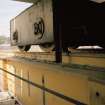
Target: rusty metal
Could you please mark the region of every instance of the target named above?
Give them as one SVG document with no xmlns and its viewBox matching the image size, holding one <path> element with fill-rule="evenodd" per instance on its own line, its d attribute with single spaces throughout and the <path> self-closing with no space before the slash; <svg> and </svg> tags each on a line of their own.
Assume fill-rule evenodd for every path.
<svg viewBox="0 0 105 105">
<path fill-rule="evenodd" d="M 62 64 L 68 64 L 68 65 L 72 64 L 76 64 L 86 66 L 91 66 L 104 68 L 105 66 L 105 53 L 102 52 L 98 53 L 100 52 L 95 52 L 91 51 L 93 52 L 86 51 L 82 52 L 84 51 L 76 50 L 78 51 L 74 51 L 68 54 L 63 53 L 62 56 Z M 55 56 L 55 52 L 7 52 L 9 53 L 5 52 L 0 52 L 0 54 L 3 58 L 4 55 L 4 58 L 9 57 L 16 57 L 32 60 L 42 61 L 51 62 L 55 62 L 56 60 Z"/>
</svg>

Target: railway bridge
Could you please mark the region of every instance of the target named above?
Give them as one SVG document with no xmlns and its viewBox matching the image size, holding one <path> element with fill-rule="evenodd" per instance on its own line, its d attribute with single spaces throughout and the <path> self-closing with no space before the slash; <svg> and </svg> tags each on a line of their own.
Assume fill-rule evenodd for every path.
<svg viewBox="0 0 105 105">
<path fill-rule="evenodd" d="M 80 49 L 71 49 L 69 53 L 59 52 L 60 49 L 58 47 L 60 47 L 59 43 L 56 43 L 56 47 L 57 47 L 58 51 L 42 52 L 28 52 L 22 51 L 24 52 L 14 51 L 0 51 L 0 90 L 3 91 L 7 91 L 11 95 L 11 99 L 12 99 L 16 98 L 15 103 L 8 104 L 10 105 L 105 105 L 105 51 L 101 49 L 94 49 L 90 50 L 84 49 L 86 50 Z M 17 1 L 34 3 L 38 1 L 39 0 L 17 0 Z M 4 105 L 3 102 L 0 101 L 0 105 Z M 96 0 L 99 1 L 100 3 L 100 0 Z"/>
</svg>

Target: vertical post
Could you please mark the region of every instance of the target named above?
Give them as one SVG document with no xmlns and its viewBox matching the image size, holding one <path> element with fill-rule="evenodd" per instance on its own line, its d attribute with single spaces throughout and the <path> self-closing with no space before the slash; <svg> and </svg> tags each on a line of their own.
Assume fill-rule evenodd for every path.
<svg viewBox="0 0 105 105">
<path fill-rule="evenodd" d="M 45 90 L 43 90 L 43 105 L 47 104 L 46 103 L 45 94 Z M 44 74 L 42 77 L 42 83 L 43 87 L 45 87 L 45 83 Z"/>
<path fill-rule="evenodd" d="M 61 32 L 61 27 L 60 23 L 59 14 L 60 10 L 59 12 L 60 7 L 59 9 L 59 4 L 57 3 L 60 3 L 59 0 L 52 0 L 53 16 L 53 23 L 54 35 L 55 49 L 55 50 L 56 63 L 62 63 L 62 39 L 61 35 L 62 37 Z"/>
<path fill-rule="evenodd" d="M 30 96 L 30 84 L 28 83 L 28 96 Z M 30 75 L 29 70 L 27 74 L 28 74 L 28 82 L 30 80 Z M 22 87 L 21 86 L 21 88 L 22 88 Z"/>
<path fill-rule="evenodd" d="M 7 73 L 4 72 L 2 73 L 3 79 L 2 83 L 3 82 L 2 88 L 3 86 L 2 91 L 7 91 L 8 89 L 8 84 Z M 7 61 L 5 60 L 3 60 L 3 69 L 7 70 Z"/>
</svg>

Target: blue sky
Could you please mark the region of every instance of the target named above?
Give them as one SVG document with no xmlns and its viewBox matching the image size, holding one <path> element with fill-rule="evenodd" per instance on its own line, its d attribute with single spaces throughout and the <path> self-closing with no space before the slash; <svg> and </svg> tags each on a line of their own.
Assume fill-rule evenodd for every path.
<svg viewBox="0 0 105 105">
<path fill-rule="evenodd" d="M 20 2 L 18 2 L 10 0 L 1 0 L 0 3 L 0 35 L 9 36 L 10 34 L 10 26 L 9 28 L 10 24 L 10 20 L 13 18 L 21 12 L 26 8 L 30 6 L 31 4 Z"/>
</svg>

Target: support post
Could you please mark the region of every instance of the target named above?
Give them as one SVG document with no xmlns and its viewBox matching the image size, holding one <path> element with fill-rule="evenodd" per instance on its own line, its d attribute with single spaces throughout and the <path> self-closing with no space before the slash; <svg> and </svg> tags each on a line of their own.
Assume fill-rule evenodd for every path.
<svg viewBox="0 0 105 105">
<path fill-rule="evenodd" d="M 59 0 L 52 0 L 53 4 L 52 2 L 53 6 L 52 4 L 53 10 L 53 22 L 54 36 L 55 50 L 55 55 L 56 63 L 62 63 L 62 41 L 61 28 L 59 16 L 59 7 L 58 3 L 60 3 Z"/>
</svg>

